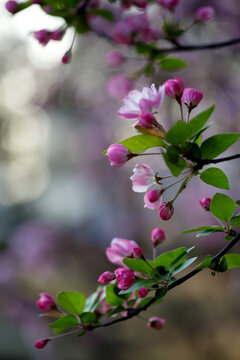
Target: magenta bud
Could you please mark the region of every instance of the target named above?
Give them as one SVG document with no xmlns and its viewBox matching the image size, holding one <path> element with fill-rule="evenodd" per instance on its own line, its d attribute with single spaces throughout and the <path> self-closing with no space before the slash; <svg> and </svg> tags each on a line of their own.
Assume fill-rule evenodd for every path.
<svg viewBox="0 0 240 360">
<path fill-rule="evenodd" d="M 115 67 L 123 63 L 125 59 L 124 55 L 119 51 L 115 50 L 117 51 L 113 51 L 108 54 L 107 53 L 106 61 L 109 66 L 114 67 Z"/>
<path fill-rule="evenodd" d="M 38 5 L 42 4 L 42 0 L 31 0 L 31 3 L 34 4 L 40 4 Z"/>
<path fill-rule="evenodd" d="M 174 208 L 172 204 L 172 202 L 168 202 L 166 203 L 162 203 L 164 204 L 160 205 L 159 210 L 158 210 L 160 218 L 163 220 L 169 220 L 172 216 L 174 212 Z"/>
<path fill-rule="evenodd" d="M 138 291 L 138 294 L 139 298 L 145 298 L 147 295 L 149 291 L 147 288 L 143 287 L 144 288 L 140 288 Z"/>
<path fill-rule="evenodd" d="M 152 230 L 151 236 L 152 246 L 155 247 L 156 247 L 165 240 L 165 234 L 164 230 L 163 230 L 160 228 L 156 228 Z"/>
<path fill-rule="evenodd" d="M 170 97 L 175 99 L 179 101 L 179 100 L 181 97 L 184 89 L 182 81 L 177 77 L 173 78 L 175 79 L 170 79 L 164 82 L 166 83 L 162 84 L 165 86 L 165 93 Z"/>
<path fill-rule="evenodd" d="M 40 339 L 36 340 L 36 341 L 34 345 L 36 348 L 40 349 L 44 348 L 49 341 L 49 339 Z"/>
<path fill-rule="evenodd" d="M 120 290 L 126 290 L 130 288 L 133 284 L 135 281 L 135 276 L 133 271 L 129 269 L 125 268 L 119 268 L 115 270 L 115 275 L 118 282 L 118 285 L 117 285 Z"/>
<path fill-rule="evenodd" d="M 55 300 L 54 299 L 50 294 L 46 293 L 40 293 L 39 296 L 40 296 L 39 300 L 36 301 L 36 304 L 39 309 L 43 311 L 49 311 L 55 308 L 56 308 Z"/>
<path fill-rule="evenodd" d="M 153 317 L 149 318 L 147 325 L 148 328 L 152 328 L 156 330 L 162 330 L 165 325 L 165 319 L 157 317 Z"/>
<path fill-rule="evenodd" d="M 71 50 L 68 50 L 63 56 L 61 60 L 63 64 L 69 64 L 71 61 L 72 55 Z"/>
<path fill-rule="evenodd" d="M 209 211 L 210 209 L 211 198 L 206 197 L 206 198 L 201 199 L 203 200 L 199 200 L 199 202 L 201 206 L 205 211 Z"/>
<path fill-rule="evenodd" d="M 17 11 L 19 4 L 17 1 L 15 1 L 9 0 L 11 1 L 7 1 L 5 5 L 6 10 L 11 13 L 13 14 Z"/>
<path fill-rule="evenodd" d="M 199 104 L 203 97 L 203 93 L 193 88 L 185 88 L 182 95 L 181 99 L 184 104 L 188 107 L 189 111 L 190 111 L 194 108 Z"/>
<path fill-rule="evenodd" d="M 53 11 L 53 7 L 48 5 L 44 5 L 46 6 L 43 6 L 43 10 L 47 13 L 49 14 Z"/>
<path fill-rule="evenodd" d="M 155 122 L 156 124 L 156 120 L 155 117 L 149 112 L 145 112 L 147 113 L 142 113 L 138 119 L 138 124 L 139 124 L 144 127 L 147 128 L 151 128 L 154 124 Z"/>
<path fill-rule="evenodd" d="M 139 257 L 143 256 L 143 251 L 140 247 L 136 247 L 134 248 L 133 249 L 133 254 L 134 258 L 141 258 Z"/>
<path fill-rule="evenodd" d="M 106 154 L 108 157 L 110 161 L 110 165 L 114 167 L 120 167 L 124 165 L 129 159 L 131 157 L 131 153 L 129 151 L 124 145 L 120 144 L 113 144 L 109 146 L 109 147 Z"/>
<path fill-rule="evenodd" d="M 163 7 L 169 10 L 173 10 L 178 4 L 179 0 L 158 0 L 158 1 L 162 7 Z"/>
<path fill-rule="evenodd" d="M 107 271 L 105 272 L 99 276 L 98 281 L 99 282 L 102 284 L 108 283 L 113 280 L 115 279 L 115 275 L 111 272 L 109 271 Z"/>
<path fill-rule="evenodd" d="M 51 38 L 51 33 L 45 29 L 44 29 L 34 32 L 34 36 L 38 42 L 44 46 L 48 44 L 48 43 Z"/>
<path fill-rule="evenodd" d="M 205 22 L 211 20 L 215 15 L 215 9 L 210 6 L 205 6 L 198 8 L 196 12 L 196 21 L 203 22 Z"/>
<path fill-rule="evenodd" d="M 62 40 L 63 37 L 66 31 L 65 29 L 59 30 L 61 29 L 57 30 L 51 33 L 51 40 L 58 41 Z"/>
</svg>

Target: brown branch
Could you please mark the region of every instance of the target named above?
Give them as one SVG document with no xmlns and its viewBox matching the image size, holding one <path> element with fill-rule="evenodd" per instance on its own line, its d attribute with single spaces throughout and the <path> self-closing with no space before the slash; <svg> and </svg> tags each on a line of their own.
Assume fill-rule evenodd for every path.
<svg viewBox="0 0 240 360">
<path fill-rule="evenodd" d="M 201 166 L 207 165 L 213 163 L 211 164 L 221 163 L 219 162 L 229 161 L 235 159 L 240 158 L 240 154 L 237 154 L 227 157 L 216 159 L 204 159 L 199 162 L 203 165 Z"/>
<path fill-rule="evenodd" d="M 157 301 L 157 299 L 156 294 L 148 303 L 137 309 L 133 309 L 129 310 L 127 315 L 123 317 L 113 320 L 108 321 L 101 324 L 95 325 L 89 325 L 86 330 L 93 330 L 96 328 L 106 327 L 132 318 L 133 317 L 137 316 L 140 312 L 147 310 L 153 303 Z M 220 262 L 219 261 L 233 246 L 237 244 L 237 243 L 240 239 L 240 233 L 237 233 L 233 240 L 218 253 L 212 258 L 212 263 Z M 197 274 L 203 270 L 203 269 L 196 270 L 196 269 L 189 273 L 174 282 L 168 286 L 168 291 L 180 285 Z"/>
</svg>

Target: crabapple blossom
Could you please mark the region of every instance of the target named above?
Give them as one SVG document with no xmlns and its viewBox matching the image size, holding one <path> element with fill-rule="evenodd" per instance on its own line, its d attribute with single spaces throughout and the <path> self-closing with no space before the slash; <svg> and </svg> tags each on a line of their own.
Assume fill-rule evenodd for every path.
<svg viewBox="0 0 240 360">
<path fill-rule="evenodd" d="M 152 328 L 156 330 L 162 330 L 165 325 L 165 319 L 157 317 L 153 317 L 149 318 L 147 325 L 148 328 Z"/>
<path fill-rule="evenodd" d="M 161 191 L 160 189 L 152 189 L 154 190 L 149 190 L 145 193 L 144 200 L 145 206 L 143 207 L 147 207 L 149 209 L 154 210 L 158 208 L 159 208 L 160 205 L 162 200 Z"/>
<path fill-rule="evenodd" d="M 174 77 L 174 79 L 170 79 L 164 82 L 165 89 L 165 93 L 170 97 L 175 99 L 179 102 L 182 95 L 184 89 L 182 81 L 178 77 Z"/>
<path fill-rule="evenodd" d="M 143 256 L 143 250 L 139 247 L 134 247 L 133 250 L 133 254 L 134 258 L 139 258 Z"/>
<path fill-rule="evenodd" d="M 147 113 L 143 113 L 139 116 L 138 121 L 139 122 L 135 125 L 140 125 L 146 128 L 151 128 L 156 123 L 156 119 L 155 118 L 150 112 L 145 112 Z"/>
<path fill-rule="evenodd" d="M 124 75 L 123 74 L 119 74 L 110 78 L 107 83 L 107 89 L 108 95 L 112 97 L 120 100 L 120 99 L 124 98 L 133 87 L 133 82 Z"/>
<path fill-rule="evenodd" d="M 210 6 L 205 6 L 198 8 L 196 12 L 196 21 L 203 22 L 205 22 L 211 19 L 215 16 L 215 9 Z"/>
<path fill-rule="evenodd" d="M 49 294 L 47 293 L 40 293 L 39 296 L 40 296 L 39 300 L 36 301 L 36 304 L 39 309 L 43 311 L 49 311 L 55 308 L 56 306 L 54 298 Z"/>
<path fill-rule="evenodd" d="M 63 56 L 61 60 L 63 64 L 69 64 L 71 61 L 72 56 L 71 49 L 67 51 Z"/>
<path fill-rule="evenodd" d="M 149 166 L 145 164 L 136 164 L 136 165 L 133 170 L 133 174 L 130 178 L 132 182 L 132 190 L 135 192 L 145 192 L 151 189 L 159 189 L 161 188 L 159 184 L 157 183 L 156 179 L 156 175 L 153 169 Z"/>
<path fill-rule="evenodd" d="M 112 35 L 113 39 L 117 44 L 121 44 L 130 45 L 132 42 L 132 27 L 124 21 L 118 21 L 120 22 L 116 23 L 113 29 L 113 33 Z"/>
<path fill-rule="evenodd" d="M 149 291 L 147 288 L 143 287 L 144 288 L 140 288 L 138 291 L 138 294 L 139 298 L 145 298 L 147 295 Z"/>
<path fill-rule="evenodd" d="M 17 11 L 19 4 L 17 1 L 10 0 L 5 3 L 5 7 L 7 11 L 13 14 Z"/>
<path fill-rule="evenodd" d="M 63 37 L 66 31 L 66 29 L 58 29 L 60 30 L 53 31 L 51 34 L 51 40 L 58 41 L 62 40 Z"/>
<path fill-rule="evenodd" d="M 174 212 L 174 208 L 171 201 L 170 202 L 164 203 L 161 205 L 160 206 L 158 211 L 159 213 L 160 218 L 163 220 L 169 220 L 172 216 Z"/>
<path fill-rule="evenodd" d="M 115 277 L 113 273 L 109 271 L 107 271 L 105 272 L 99 276 L 98 281 L 99 282 L 102 284 L 104 284 L 109 282 L 113 280 L 114 280 Z"/>
<path fill-rule="evenodd" d="M 107 64 L 112 67 L 115 67 L 121 64 L 125 59 L 125 58 L 121 52 L 116 50 L 111 52 L 107 55 L 106 60 Z"/>
<path fill-rule="evenodd" d="M 51 39 L 51 34 L 52 36 L 51 32 L 50 32 L 45 29 L 44 29 L 34 32 L 34 36 L 37 41 L 38 39 L 38 41 L 41 45 L 46 46 Z"/>
<path fill-rule="evenodd" d="M 132 155 L 129 151 L 124 145 L 120 144 L 113 144 L 109 146 L 109 147 L 106 154 L 108 157 L 110 161 L 110 165 L 114 167 L 120 167 L 124 165 L 130 158 Z"/>
<path fill-rule="evenodd" d="M 193 88 L 185 88 L 182 95 L 181 99 L 184 104 L 188 107 L 189 111 L 190 111 L 194 108 L 199 104 L 203 97 L 203 93 Z"/>
<path fill-rule="evenodd" d="M 141 91 L 135 90 L 132 91 L 123 99 L 124 105 L 119 109 L 118 114 L 119 117 L 132 120 L 134 119 L 138 119 L 141 114 L 147 112 L 151 112 L 160 108 L 164 98 L 165 90 L 164 86 L 160 86 L 157 91 L 155 84 L 151 84 L 151 88 L 145 87 Z"/>
<path fill-rule="evenodd" d="M 130 288 L 133 284 L 135 281 L 135 276 L 133 271 L 127 268 L 120 268 L 116 269 L 114 273 L 115 273 L 117 281 L 118 281 L 118 285 L 117 285 L 120 290 L 126 290 Z"/>
<path fill-rule="evenodd" d="M 179 0 L 158 0 L 158 1 L 162 7 L 167 8 L 165 9 L 173 10 L 178 4 Z"/>
<path fill-rule="evenodd" d="M 109 261 L 116 265 L 124 266 L 123 263 L 123 258 L 128 257 L 133 257 L 133 249 L 139 247 L 137 243 L 134 241 L 121 238 L 114 238 L 111 242 L 110 247 L 106 249 L 106 255 Z"/>
<path fill-rule="evenodd" d="M 47 339 L 40 339 L 36 340 L 36 341 L 34 345 L 36 348 L 41 349 L 45 347 L 49 340 Z"/>
<path fill-rule="evenodd" d="M 152 230 L 151 235 L 152 246 L 155 247 L 156 247 L 165 240 L 165 234 L 164 230 L 163 230 L 160 228 L 156 228 Z"/>
<path fill-rule="evenodd" d="M 210 209 L 211 198 L 207 197 L 206 197 L 201 200 L 199 200 L 199 202 L 201 206 L 204 210 L 209 211 Z"/>
<path fill-rule="evenodd" d="M 141 13 L 141 14 L 134 15 L 136 14 L 130 15 L 126 18 L 126 23 L 128 24 L 132 31 L 137 32 L 141 32 L 149 28 L 149 22 L 146 13 Z"/>
</svg>

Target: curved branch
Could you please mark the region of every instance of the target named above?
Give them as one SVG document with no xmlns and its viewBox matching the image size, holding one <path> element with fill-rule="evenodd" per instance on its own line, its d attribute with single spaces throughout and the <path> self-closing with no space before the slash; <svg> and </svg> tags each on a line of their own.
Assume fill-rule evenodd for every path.
<svg viewBox="0 0 240 360">
<path fill-rule="evenodd" d="M 123 317 L 113 320 L 108 321 L 104 323 L 96 325 L 89 325 L 86 330 L 93 330 L 96 328 L 106 327 L 129 319 L 136 316 L 141 312 L 146 310 L 153 304 L 157 301 L 156 294 L 155 297 L 151 299 L 148 303 L 137 309 L 133 309 L 129 310 L 127 315 Z M 237 233 L 233 240 L 218 253 L 212 258 L 212 263 L 216 263 L 217 262 L 240 240 L 240 233 Z M 195 270 L 197 269 L 195 269 L 179 279 L 174 282 L 168 286 L 168 291 L 178 286 L 194 276 L 203 270 L 204 269 Z"/>
<path fill-rule="evenodd" d="M 235 159 L 240 158 L 240 154 L 237 154 L 227 157 L 216 159 L 211 159 L 201 160 L 201 162 L 202 166 L 207 165 L 212 163 L 214 164 L 226 161 L 229 161 Z"/>
</svg>

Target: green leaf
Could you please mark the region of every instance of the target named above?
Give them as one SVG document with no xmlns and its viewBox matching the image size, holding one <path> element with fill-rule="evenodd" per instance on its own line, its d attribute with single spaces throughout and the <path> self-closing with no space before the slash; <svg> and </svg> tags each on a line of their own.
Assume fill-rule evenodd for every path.
<svg viewBox="0 0 240 360">
<path fill-rule="evenodd" d="M 129 151 L 135 154 L 139 154 L 144 152 L 148 149 L 155 147 L 165 146 L 165 142 L 159 137 L 152 135 L 136 135 L 134 136 L 129 138 L 118 143 L 124 145 Z M 106 150 L 101 154 L 106 154 L 108 150 Z"/>
<path fill-rule="evenodd" d="M 231 226 L 236 227 L 240 226 L 240 215 L 236 216 L 235 216 L 231 218 Z"/>
<path fill-rule="evenodd" d="M 62 332 L 67 329 L 75 327 L 78 325 L 79 325 L 78 320 L 72 315 L 67 315 L 57 320 L 53 323 L 49 325 L 49 327 L 54 329 L 56 334 L 58 334 Z"/>
<path fill-rule="evenodd" d="M 160 67 L 164 70 L 169 71 L 175 71 L 180 70 L 188 66 L 187 62 L 179 58 L 175 57 L 168 57 L 166 58 L 165 58 L 159 62 Z"/>
<path fill-rule="evenodd" d="M 180 233 L 180 234 L 184 234 L 188 233 L 201 231 L 204 230 L 211 230 L 220 231 L 224 231 L 224 228 L 219 226 L 202 226 L 195 228 L 186 230 Z"/>
<path fill-rule="evenodd" d="M 121 295 L 126 294 L 130 292 L 136 291 L 143 287 L 150 288 L 157 283 L 155 282 L 157 281 L 147 280 L 136 280 L 135 282 L 129 289 L 125 290 L 121 290 L 119 294 Z"/>
<path fill-rule="evenodd" d="M 114 306 L 120 306 L 124 300 L 124 297 L 120 297 L 119 294 L 120 291 L 119 290 L 115 284 L 109 284 L 106 288 L 106 300 L 109 305 Z"/>
<path fill-rule="evenodd" d="M 209 268 L 212 261 L 212 256 L 208 255 L 204 258 L 206 259 L 198 265 L 195 269 L 196 270 L 200 270 L 205 268 Z"/>
<path fill-rule="evenodd" d="M 186 257 L 187 251 L 184 252 L 177 257 L 170 265 L 169 267 L 169 271 L 171 272 L 180 264 L 184 261 L 185 261 Z"/>
<path fill-rule="evenodd" d="M 84 336 L 87 331 L 86 329 L 82 329 L 77 336 L 80 337 Z"/>
<path fill-rule="evenodd" d="M 152 269 L 151 268 L 144 260 L 140 259 L 125 258 L 124 257 L 123 262 L 128 268 L 141 273 L 146 274 L 150 273 L 150 272 Z"/>
<path fill-rule="evenodd" d="M 237 200 L 236 203 L 239 207 L 240 205 L 240 200 Z"/>
<path fill-rule="evenodd" d="M 148 298 L 144 298 L 137 306 L 137 309 L 141 308 L 141 307 L 146 305 L 154 298 L 152 297 L 146 297 Z"/>
<path fill-rule="evenodd" d="M 156 268 L 160 266 L 164 267 L 167 272 L 169 269 L 170 264 L 175 260 L 181 255 L 184 253 L 186 253 L 186 248 L 184 247 L 170 251 L 166 252 L 158 256 L 154 263 L 154 267 Z"/>
<path fill-rule="evenodd" d="M 205 230 L 197 234 L 196 237 L 202 237 L 207 236 L 213 233 L 220 232 L 224 232 L 224 229 L 216 230 L 217 229 L 213 229 L 209 228 L 211 229 Z"/>
<path fill-rule="evenodd" d="M 235 202 L 230 198 L 224 194 L 218 193 L 216 193 L 213 197 L 210 204 L 210 210 L 214 216 L 218 219 L 223 221 L 226 222 L 230 219 L 235 211 L 236 207 Z"/>
<path fill-rule="evenodd" d="M 185 261 L 180 265 L 178 265 L 175 269 L 173 273 L 173 276 L 177 274 L 182 271 L 193 263 L 197 258 L 198 257 L 194 257 L 192 258 L 191 258 Z"/>
<path fill-rule="evenodd" d="M 65 310 L 71 313 L 79 315 L 83 312 L 85 305 L 85 298 L 84 294 L 77 292 L 67 292 L 61 291 L 63 292 L 58 293 L 57 297 L 57 301 L 60 306 Z"/>
<path fill-rule="evenodd" d="M 191 134 L 190 136 L 192 137 L 200 131 L 206 123 L 210 117 L 213 112 L 215 108 L 214 104 L 213 106 L 202 112 L 193 118 L 189 123 L 189 124 L 191 128 Z"/>
<path fill-rule="evenodd" d="M 236 133 L 232 133 L 228 134 L 221 134 L 213 136 L 207 139 L 202 143 L 201 148 L 202 159 L 213 159 L 222 153 L 226 150 L 234 143 L 237 141 L 240 135 Z"/>
<path fill-rule="evenodd" d="M 173 145 L 177 145 L 182 144 L 191 136 L 191 128 L 188 123 L 186 123 L 182 121 L 179 121 L 174 124 L 174 126 L 167 132 L 166 137 L 166 141 Z"/>
<path fill-rule="evenodd" d="M 228 179 L 224 172 L 217 168 L 213 167 L 207 169 L 201 173 L 200 178 L 201 180 L 209 185 L 219 188 L 227 190 L 230 190 Z"/>
<path fill-rule="evenodd" d="M 183 145 L 183 155 L 187 157 L 193 157 L 197 159 L 201 159 L 201 154 L 199 146 L 196 143 L 186 142 Z"/>
<path fill-rule="evenodd" d="M 163 298 L 166 294 L 167 292 L 167 287 L 165 286 L 161 288 L 156 291 L 156 295 L 155 296 L 158 300 Z"/>
<path fill-rule="evenodd" d="M 102 286 L 99 286 L 96 291 L 89 296 L 86 300 L 85 309 L 84 307 L 84 312 L 93 312 L 104 298 L 105 296 L 104 292 L 102 292 Z"/>
<path fill-rule="evenodd" d="M 184 168 L 185 168 L 186 164 L 185 160 L 181 157 L 179 155 L 178 160 L 176 163 L 171 161 L 169 158 L 170 157 L 166 154 L 163 154 L 163 157 L 166 165 L 169 169 L 171 172 L 173 176 L 178 177 L 181 173 Z"/>
<path fill-rule="evenodd" d="M 240 265 L 240 254 L 226 254 L 225 257 L 226 260 L 228 265 L 228 269 L 235 268 L 235 267 L 239 267 Z"/>
<path fill-rule="evenodd" d="M 233 236 L 231 235 L 226 235 L 225 238 L 226 241 L 229 241 L 233 239 Z"/>
<path fill-rule="evenodd" d="M 109 317 L 113 315 L 118 314 L 120 312 L 126 311 L 126 309 L 122 306 L 118 306 L 117 308 L 111 309 L 107 312 L 107 317 Z"/>
<path fill-rule="evenodd" d="M 97 322 L 97 318 L 95 314 L 91 312 L 85 312 L 80 315 L 80 320 L 81 318 L 82 323 L 88 324 L 89 323 L 95 323 Z"/>
</svg>

